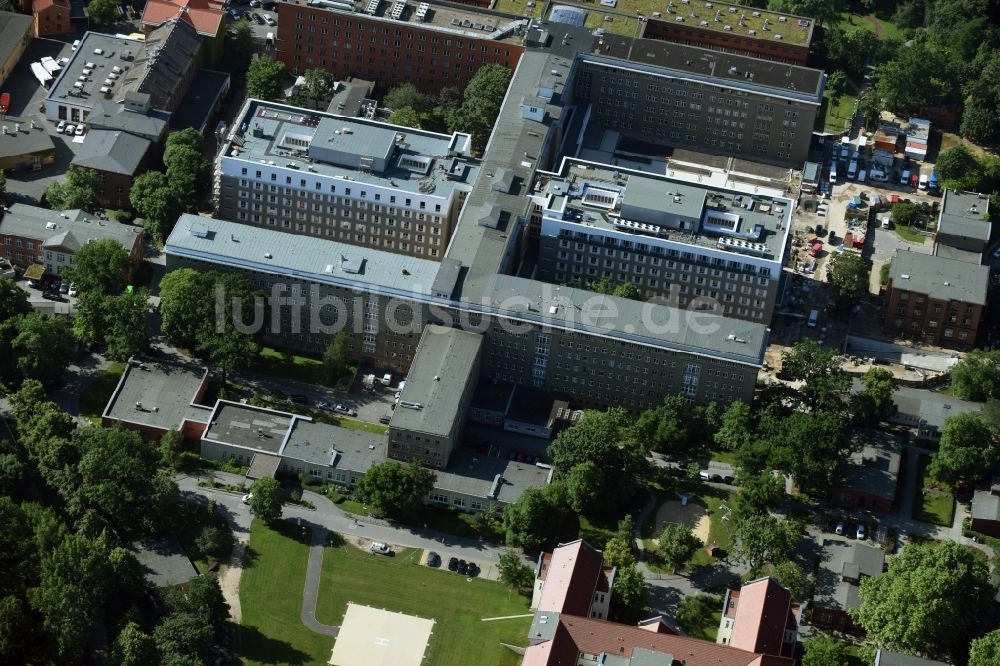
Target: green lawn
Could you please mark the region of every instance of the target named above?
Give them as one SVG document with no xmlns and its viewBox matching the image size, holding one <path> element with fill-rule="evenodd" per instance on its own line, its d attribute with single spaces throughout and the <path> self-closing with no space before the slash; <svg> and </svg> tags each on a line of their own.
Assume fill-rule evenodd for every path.
<svg viewBox="0 0 1000 666">
<path fill-rule="evenodd" d="M 702 625 L 686 632 L 689 637 L 715 642 L 717 637 L 722 614 L 720 610 L 705 616 Z M 719 598 L 719 605 L 723 604 L 721 598 Z"/>
<path fill-rule="evenodd" d="M 736 453 L 731 451 L 712 451 L 710 455 L 710 460 L 717 462 L 729 464 L 734 466 L 738 466 L 738 458 Z"/>
<path fill-rule="evenodd" d="M 343 493 L 339 487 L 330 483 L 326 489 L 326 494 L 337 507 L 346 512 L 358 515 L 368 515 L 369 511 L 362 503 Z M 316 488 L 311 489 L 318 492 Z"/>
<path fill-rule="evenodd" d="M 79 401 L 80 414 L 85 417 L 101 417 L 108 402 L 124 371 L 124 363 L 115 362 L 110 364 L 103 374 L 92 383 L 80 394 Z"/>
<path fill-rule="evenodd" d="M 273 529 L 258 519 L 253 521 L 250 542 L 240 586 L 240 597 L 242 612 L 242 656 L 244 665 L 259 665 L 323 666 L 328 662 L 333 644 L 332 638 L 311 632 L 300 622 L 302 596 L 308 553 L 308 533 L 304 536 L 289 524 L 280 522 Z"/>
<path fill-rule="evenodd" d="M 850 31 L 859 28 L 871 31 L 877 34 L 881 34 L 880 39 L 885 40 L 890 39 L 905 40 L 905 36 L 902 30 L 892 22 L 880 18 L 873 14 L 862 16 L 855 15 L 846 11 L 841 14 L 837 26 L 846 31 Z"/>
<path fill-rule="evenodd" d="M 545 0 L 534 0 L 534 7 L 528 7 L 527 4 L 530 0 L 497 0 L 493 9 L 496 11 L 519 16 L 529 15 L 533 17 L 539 17 L 545 6 Z"/>
<path fill-rule="evenodd" d="M 317 357 L 294 354 L 268 347 L 262 347 L 257 367 L 262 372 L 278 377 L 296 380 L 306 383 L 324 385 L 346 390 L 352 381 L 356 370 L 352 368 L 350 373 L 335 385 L 328 382 L 321 357 Z"/>
<path fill-rule="evenodd" d="M 317 619 L 323 623 L 339 626 L 349 601 L 435 620 L 433 632 L 423 663 L 427 666 L 507 665 L 516 666 L 522 659 L 499 644 L 526 645 L 530 617 L 482 622 L 482 618 L 529 614 L 529 599 L 510 592 L 501 583 L 479 579 L 468 580 L 446 570 L 433 569 L 417 564 L 421 551 L 413 549 L 402 550 L 393 558 L 380 557 L 346 545 L 328 547 L 323 560 L 322 589 L 317 610 Z"/>
<path fill-rule="evenodd" d="M 312 415 L 317 421 L 349 429 L 359 430 L 379 434 L 388 434 L 389 430 L 387 426 L 381 424 L 365 422 L 354 418 L 343 418 L 329 412 L 323 411 L 311 411 Z"/>
<path fill-rule="evenodd" d="M 893 225 L 893 231 L 904 240 L 915 243 L 922 243 L 925 241 L 926 235 L 920 231 L 910 226 L 904 225 Z"/>
<path fill-rule="evenodd" d="M 950 489 L 929 477 L 925 471 L 930 459 L 928 455 L 921 455 L 918 460 L 917 481 L 921 496 L 920 504 L 914 503 L 913 518 L 920 520 L 947 527 L 952 525 L 956 502 Z"/>
<path fill-rule="evenodd" d="M 822 106 L 819 116 L 818 124 L 822 123 L 822 130 L 830 133 L 839 134 L 844 131 L 845 125 L 853 116 L 858 88 L 851 79 L 847 79 L 844 94 L 837 100 L 837 104 L 833 105 L 828 89 L 824 91 Z"/>
</svg>

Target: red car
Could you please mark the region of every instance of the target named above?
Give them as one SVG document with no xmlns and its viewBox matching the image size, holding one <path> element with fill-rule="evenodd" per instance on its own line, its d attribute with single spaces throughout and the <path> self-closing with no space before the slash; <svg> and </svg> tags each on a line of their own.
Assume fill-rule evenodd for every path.
<svg viewBox="0 0 1000 666">
<path fill-rule="evenodd" d="M 919 175 L 915 173 L 911 175 L 910 184 L 911 188 L 917 188 L 919 183 Z"/>
<path fill-rule="evenodd" d="M 10 93 L 5 92 L 0 95 L 0 115 L 8 112 L 10 101 Z"/>
<path fill-rule="evenodd" d="M 822 249 L 822 243 L 817 241 L 812 246 L 808 253 L 812 257 L 816 257 Z"/>
</svg>

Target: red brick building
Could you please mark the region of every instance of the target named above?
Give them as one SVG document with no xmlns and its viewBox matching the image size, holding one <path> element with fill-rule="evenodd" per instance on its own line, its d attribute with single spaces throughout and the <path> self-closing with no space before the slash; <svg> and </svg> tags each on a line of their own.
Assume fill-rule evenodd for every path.
<svg viewBox="0 0 1000 666">
<path fill-rule="evenodd" d="M 514 70 L 524 49 L 518 34 L 524 19 L 481 9 L 448 3 L 421 3 L 417 5 L 370 0 L 371 13 L 345 11 L 328 7 L 308 5 L 305 0 L 289 0 L 278 4 L 276 56 L 293 74 L 316 68 L 324 69 L 338 78 L 357 77 L 374 80 L 381 90 L 410 82 L 423 92 L 436 94 L 442 87 L 455 86 L 462 90 L 482 65 L 497 63 Z"/>
<path fill-rule="evenodd" d="M 36 36 L 45 37 L 67 34 L 73 30 L 70 19 L 70 6 L 68 0 L 33 0 L 31 9 L 34 16 Z"/>
</svg>

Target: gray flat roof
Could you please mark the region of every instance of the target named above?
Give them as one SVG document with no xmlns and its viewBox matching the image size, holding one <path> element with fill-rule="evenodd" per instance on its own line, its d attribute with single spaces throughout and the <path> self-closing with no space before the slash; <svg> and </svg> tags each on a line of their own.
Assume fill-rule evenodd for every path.
<svg viewBox="0 0 1000 666">
<path fill-rule="evenodd" d="M 954 190 L 945 190 L 938 222 L 938 233 L 987 241 L 991 238 L 991 223 L 988 216 L 989 200 L 987 195 L 971 192 L 965 192 Z"/>
<path fill-rule="evenodd" d="M 288 233 L 184 213 L 179 219 L 165 245 L 164 253 L 235 267 L 347 287 L 356 287 L 405 296 L 429 294 L 439 265 L 435 262 L 303 235 Z"/>
<path fill-rule="evenodd" d="M 914 416 L 922 420 L 928 425 L 940 429 L 948 416 L 960 413 L 982 411 L 982 403 L 961 400 L 945 394 L 902 386 L 897 388 L 893 396 L 899 414 Z M 855 382 L 854 390 L 859 390 L 861 386 L 860 382 Z"/>
<path fill-rule="evenodd" d="M 352 429 L 311 421 L 304 418 L 296 418 L 286 444 L 280 453 L 283 458 L 292 458 L 313 464 L 326 466 L 336 469 L 363 474 L 373 465 L 385 461 L 385 435 Z"/>
<path fill-rule="evenodd" d="M 434 488 L 489 499 L 495 499 L 489 495 L 499 474 L 502 480 L 497 489 L 496 501 L 504 503 L 513 503 L 526 489 L 542 487 L 549 481 L 553 468 L 543 465 L 531 465 L 494 457 L 480 455 L 470 449 L 458 448 L 452 454 L 447 469 L 443 471 L 436 471 L 437 477 Z"/>
<path fill-rule="evenodd" d="M 853 452 L 842 468 L 842 478 L 839 484 L 841 488 L 860 490 L 893 501 L 896 495 L 901 458 L 901 445 L 895 435 L 889 432 L 866 429 L 855 433 L 855 440 L 860 446 L 860 450 Z"/>
<path fill-rule="evenodd" d="M 11 115 L 5 115 L 2 122 L 6 132 L 0 136 L 0 158 L 36 154 L 55 152 L 55 145 L 45 126 L 44 122 L 41 118 L 33 116 L 19 117 Z"/>
<path fill-rule="evenodd" d="M 253 99 L 249 99 L 234 122 L 235 133 L 222 151 L 222 159 L 246 162 L 249 169 L 253 164 L 269 163 L 310 174 L 345 179 L 345 186 L 369 184 L 417 194 L 448 198 L 457 185 L 471 185 L 479 173 L 478 162 L 468 157 L 471 139 L 467 134 L 455 133 L 450 135 L 397 126 L 382 122 L 338 115 Z M 398 165 L 401 156 L 415 156 L 427 162 L 427 170 L 423 172 Z M 458 155 L 464 168 L 449 174 L 446 162 Z M 363 167 L 365 157 L 374 158 L 372 167 Z M 384 169 L 380 165 L 389 157 Z"/>
<path fill-rule="evenodd" d="M 107 99 L 98 99 L 94 103 L 87 121 L 92 129 L 121 130 L 144 137 L 153 141 L 159 141 L 163 136 L 171 115 L 165 112 L 152 110 L 147 114 L 126 110 L 123 104 Z"/>
<path fill-rule="evenodd" d="M 21 39 L 30 32 L 33 24 L 33 16 L 5 11 L 0 11 L 0 63 L 6 63 L 15 49 L 19 48 Z"/>
<path fill-rule="evenodd" d="M 122 224 L 113 220 L 102 220 L 79 209 L 75 210 L 58 211 L 20 204 L 13 204 L 0 221 L 0 229 L 2 233 L 35 239 L 47 244 L 59 245 L 75 251 L 91 240 L 113 239 L 119 243 L 127 252 L 131 252 L 137 240 L 141 238 L 142 227 Z"/>
<path fill-rule="evenodd" d="M 950 666 L 948 663 L 894 652 L 879 648 L 876 655 L 874 666 Z"/>
<path fill-rule="evenodd" d="M 149 140 L 125 132 L 91 129 L 71 163 L 76 165 L 128 176 L 134 176 L 139 166 L 152 144 Z"/>
<path fill-rule="evenodd" d="M 714 87 L 724 87 L 792 99 L 817 105 L 821 103 L 825 76 L 822 70 L 669 42 L 608 33 L 595 39 L 590 54 L 583 54 L 579 57 L 586 62 L 595 62 L 627 69 L 639 66 L 652 67 L 651 72 L 661 76 L 699 81 Z"/>
<path fill-rule="evenodd" d="M 815 606 L 819 608 L 826 608 L 846 610 L 860 606 L 859 586 L 842 580 L 845 570 L 852 574 L 853 579 L 862 576 L 872 577 L 881 575 L 885 556 L 882 550 L 861 544 L 838 540 L 827 539 L 822 542 L 823 556 L 816 579 Z"/>
<path fill-rule="evenodd" d="M 939 300 L 964 302 L 985 305 L 987 296 L 989 277 L 989 267 L 975 265 L 943 257 L 907 251 L 897 251 L 891 261 L 890 276 L 894 288 L 924 294 L 931 298 Z"/>
<path fill-rule="evenodd" d="M 479 178 L 465 202 L 460 218 L 448 247 L 446 257 L 461 263 L 465 279 L 480 278 L 497 273 L 507 267 L 518 230 L 517 225 L 528 206 L 527 190 L 549 139 L 550 127 L 562 117 L 565 86 L 569 85 L 572 58 L 530 48 L 520 58 L 494 126 L 481 166 L 483 177 Z M 543 86 L 552 92 L 551 99 L 539 99 L 533 103 L 544 110 L 544 117 L 540 122 L 522 117 L 521 105 L 514 101 L 529 91 L 536 91 Z M 493 190 L 493 178 L 500 173 L 518 184 L 505 192 Z M 491 226 L 483 226 L 479 221 L 486 216 Z"/>
<path fill-rule="evenodd" d="M 204 432 L 203 439 L 237 446 L 247 449 L 275 454 L 279 453 L 291 430 L 295 415 L 270 409 L 220 400 L 212 413 L 208 428 Z"/>
<path fill-rule="evenodd" d="M 684 310 L 664 305 L 604 295 L 576 288 L 562 287 L 524 278 L 498 274 L 467 283 L 463 297 L 471 304 L 500 311 L 503 315 L 544 325 L 580 331 L 693 354 L 705 354 L 739 363 L 760 365 L 767 342 L 768 328 L 763 324 L 735 319 L 716 314 Z"/>
<path fill-rule="evenodd" d="M 464 7 L 459 4 L 440 4 L 431 0 L 427 2 L 429 9 L 424 15 L 418 15 L 418 7 L 426 0 L 411 0 L 396 19 L 392 18 L 391 13 L 395 3 L 391 0 L 382 0 L 372 3 L 375 10 L 371 13 L 364 11 L 370 4 L 366 2 L 351 3 L 351 10 L 346 11 L 333 5 L 311 0 L 283 0 L 289 4 L 322 8 L 336 14 L 368 18 L 391 25 L 400 21 L 409 23 L 415 27 L 449 33 L 453 36 L 461 36 L 507 42 L 516 42 L 520 36 L 513 30 L 514 26 L 527 23 L 527 19 L 489 10 L 485 7 Z"/>
<path fill-rule="evenodd" d="M 200 423 L 208 423 L 212 413 L 211 407 L 192 404 L 198 390 L 207 377 L 207 368 L 195 363 L 176 358 L 162 360 L 142 358 L 143 367 L 126 364 L 123 374 L 103 413 L 104 417 L 123 422 L 163 429 L 178 429 L 185 420 Z"/>
<path fill-rule="evenodd" d="M 373 81 L 361 79 L 352 79 L 345 81 L 337 82 L 338 89 L 332 97 L 327 109 L 327 113 L 334 113 L 349 117 L 358 116 L 361 110 L 362 102 L 369 97 L 375 85 Z"/>
<path fill-rule="evenodd" d="M 643 236 L 716 249 L 723 249 L 737 259 L 741 256 L 764 257 L 781 262 L 789 233 L 793 203 L 788 199 L 752 194 L 750 186 L 744 191 L 699 185 L 661 175 L 650 174 L 567 158 L 555 174 L 538 174 L 544 193 L 550 197 L 549 207 L 557 217 L 562 209 L 562 223 L 569 221 L 576 230 L 586 234 L 588 228 L 601 228 L 632 236 L 635 242 L 641 242 Z M 701 224 L 698 229 L 689 231 L 664 227 L 656 219 L 626 219 L 622 214 L 623 206 L 699 220 Z M 587 189 L 603 189 L 616 195 L 615 205 L 606 209 L 586 203 Z M 732 234 L 725 234 L 705 226 L 711 213 L 719 213 L 734 219 Z M 761 244 L 763 251 L 752 254 L 736 245 L 720 248 L 719 241 L 726 236 L 750 239 L 754 247 Z"/>
<path fill-rule="evenodd" d="M 106 86 L 111 91 L 108 97 L 118 98 L 125 90 L 125 68 L 130 67 L 142 48 L 144 42 L 134 39 L 89 31 L 80 39 L 81 43 L 51 87 L 46 97 L 46 101 L 54 104 L 63 103 L 91 108 L 96 101 L 106 99 L 99 89 Z M 118 74 L 113 71 L 114 67 L 120 68 Z M 79 90 L 82 94 L 75 94 Z"/>
<path fill-rule="evenodd" d="M 483 335 L 435 325 L 429 325 L 424 328 L 408 372 L 405 386 L 391 418 L 390 428 L 443 436 L 450 434 L 454 423 L 463 416 L 459 411 L 466 384 L 470 375 L 477 372 L 477 362 L 483 343 Z"/>
<path fill-rule="evenodd" d="M 1000 496 L 995 495 L 988 491 L 976 491 L 973 498 L 971 515 L 974 519 L 1000 522 Z"/>
<path fill-rule="evenodd" d="M 200 68 L 196 72 L 184 96 L 178 105 L 176 111 L 171 118 L 171 131 L 178 131 L 191 127 L 204 134 L 217 103 L 228 88 L 230 83 L 230 75 L 225 72 Z"/>
</svg>

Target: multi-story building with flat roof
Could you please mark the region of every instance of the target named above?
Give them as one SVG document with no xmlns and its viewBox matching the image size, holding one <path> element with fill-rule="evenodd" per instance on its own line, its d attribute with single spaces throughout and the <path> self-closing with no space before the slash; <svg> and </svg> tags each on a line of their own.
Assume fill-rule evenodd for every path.
<svg viewBox="0 0 1000 666">
<path fill-rule="evenodd" d="M 729 154 L 743 155 L 750 159 L 800 166 L 806 160 L 815 118 L 822 103 L 825 74 L 820 70 L 672 43 L 607 34 L 594 40 L 592 52 L 579 54 L 573 99 L 577 106 L 589 101 L 590 121 L 643 140 Z"/>
<path fill-rule="evenodd" d="M 441 134 L 248 99 L 234 126 L 238 130 L 223 148 L 216 164 L 216 191 L 219 216 L 253 226 L 268 227 L 406 255 L 441 259 L 450 238 L 460 209 L 478 174 L 478 161 L 470 158 L 471 138 L 466 134 Z"/>
<path fill-rule="evenodd" d="M 460 297 L 454 294 L 457 266 L 454 261 L 437 262 L 268 229 L 249 229 L 242 224 L 182 215 L 166 243 L 167 269 L 189 267 L 201 270 L 218 269 L 242 273 L 265 294 L 293 298 L 271 311 L 271 322 L 262 322 L 267 340 L 313 353 L 324 349 L 337 331 L 346 327 L 351 334 L 353 357 L 378 366 L 404 371 L 409 367 L 423 328 L 430 324 L 456 326 L 485 335 L 479 376 L 569 394 L 582 406 L 624 405 L 636 409 L 657 405 L 665 394 L 679 393 L 696 402 L 751 400 L 769 332 L 764 325 L 714 314 L 691 312 L 664 305 L 611 297 L 507 275 L 475 275 L 464 283 Z"/>
<path fill-rule="evenodd" d="M 681 308 L 716 309 L 730 317 L 769 323 L 777 294 L 794 205 L 790 199 L 755 193 L 748 183 L 743 191 L 574 160 L 566 159 L 557 173 L 540 173 L 533 198 L 540 212 L 539 278 L 557 283 L 589 284 L 599 280 L 632 283 L 644 298 L 663 298 Z"/>
<path fill-rule="evenodd" d="M 527 19 L 481 8 L 443 2 L 408 2 L 404 0 L 287 0 L 279 3 L 276 55 L 294 74 L 313 68 L 325 69 L 339 78 L 354 76 L 374 80 L 383 89 L 410 82 L 424 92 L 435 94 L 442 88 L 452 86 L 462 89 L 482 65 L 497 63 L 513 69 L 524 50 L 521 38 L 528 24 Z"/>
</svg>

